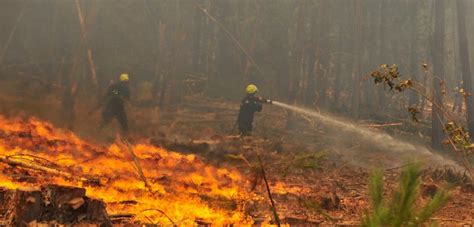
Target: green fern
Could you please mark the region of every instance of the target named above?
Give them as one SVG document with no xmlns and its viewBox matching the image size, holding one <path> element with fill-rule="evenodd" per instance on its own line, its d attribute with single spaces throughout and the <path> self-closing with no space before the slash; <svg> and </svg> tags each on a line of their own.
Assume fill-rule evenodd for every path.
<svg viewBox="0 0 474 227">
<path fill-rule="evenodd" d="M 431 201 L 421 208 L 415 205 L 419 194 L 419 189 L 421 184 L 420 177 L 421 168 L 419 164 L 413 164 L 408 166 L 402 171 L 399 184 L 397 188 L 393 193 L 389 201 L 383 200 L 383 175 L 381 171 L 374 171 L 371 175 L 369 185 L 369 190 L 372 206 L 372 212 L 367 211 L 362 221 L 362 225 L 371 227 L 386 226 L 398 227 L 401 226 L 420 226 L 425 223 L 439 210 L 447 203 L 449 196 L 445 191 L 439 190 L 435 195 Z"/>
</svg>

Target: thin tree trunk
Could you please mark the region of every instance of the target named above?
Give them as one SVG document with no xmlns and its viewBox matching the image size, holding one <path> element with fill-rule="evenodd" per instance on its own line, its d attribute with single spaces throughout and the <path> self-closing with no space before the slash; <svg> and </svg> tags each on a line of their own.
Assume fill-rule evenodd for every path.
<svg viewBox="0 0 474 227">
<path fill-rule="evenodd" d="M 182 81 L 187 70 L 186 65 L 182 65 L 182 63 L 180 59 L 184 59 L 186 55 L 185 56 L 184 50 L 185 46 L 188 42 L 186 39 L 187 35 L 184 26 L 185 19 L 184 21 L 182 17 L 183 7 L 187 5 L 181 3 L 187 1 L 175 0 L 175 8 L 176 14 L 173 21 L 175 30 L 173 36 L 175 37 L 171 40 L 172 44 L 171 48 L 173 51 L 172 60 L 172 78 L 169 78 L 172 86 L 169 91 L 170 103 L 173 111 L 177 111 L 180 102 L 181 102 L 184 91 L 180 89 Z"/>
<path fill-rule="evenodd" d="M 75 52 L 74 57 L 73 63 L 71 71 L 69 75 L 65 75 L 63 96 L 62 105 L 64 112 L 65 117 L 64 120 L 65 126 L 70 129 L 73 129 L 75 118 L 75 107 L 78 84 L 76 77 L 81 66 L 81 62 L 84 56 L 89 55 L 88 59 L 91 71 L 93 75 L 93 79 L 97 80 L 96 79 L 94 61 L 93 63 L 92 54 L 87 46 L 87 35 L 86 22 L 82 10 L 80 0 L 75 0 L 75 5 L 79 22 L 80 28 L 80 40 L 79 45 Z M 97 84 L 96 80 L 93 84 Z"/>
<path fill-rule="evenodd" d="M 235 43 L 233 43 L 232 35 L 233 31 L 232 26 L 231 14 L 233 14 L 232 3 L 231 1 L 214 0 L 216 10 L 215 15 L 216 24 L 221 25 L 221 29 L 217 31 L 217 37 L 216 64 L 216 72 L 210 81 L 210 95 L 214 97 L 223 97 L 234 94 L 235 95 L 240 94 L 241 90 L 239 85 L 241 81 L 240 78 L 235 75 L 239 70 L 236 60 Z M 232 86 L 228 85 L 232 84 Z"/>
<path fill-rule="evenodd" d="M 387 19 L 386 15 L 389 7 L 387 0 L 380 0 L 379 17 L 378 34 L 379 38 L 377 43 L 377 47 L 378 57 L 379 64 L 388 64 L 386 55 L 388 55 L 388 38 Z M 377 89 L 376 93 L 377 100 L 377 104 L 376 109 L 377 107 L 378 112 L 383 112 L 386 107 L 387 103 L 386 96 L 386 91 L 383 89 Z"/>
<path fill-rule="evenodd" d="M 11 41 L 21 20 L 22 20 L 26 6 L 28 2 L 29 1 L 24 1 L 23 5 L 19 13 L 15 23 L 11 31 L 5 44 L 4 45 L 0 54 L 0 65 L 2 65 L 3 60 L 5 55 L 6 55 L 8 49 Z"/>
<path fill-rule="evenodd" d="M 305 13 L 307 6 L 307 1 L 301 1 L 296 3 L 297 5 L 297 17 L 295 33 L 296 38 L 295 44 L 293 48 L 294 52 L 294 55 L 290 62 L 290 64 L 292 78 L 290 78 L 290 83 L 288 84 L 289 90 L 289 99 L 290 103 L 295 105 L 298 98 L 300 94 L 300 84 L 302 76 L 305 70 L 304 69 L 305 52 L 304 48 L 305 26 Z M 288 111 L 286 126 L 287 129 L 292 129 L 294 125 L 294 115 L 292 111 Z"/>
<path fill-rule="evenodd" d="M 445 28 L 444 30 L 445 22 L 445 0 L 435 0 L 435 26 L 433 40 L 433 70 L 434 68 L 433 76 L 433 102 L 442 107 L 442 100 L 441 89 L 440 85 L 444 79 L 444 42 Z M 432 110 L 432 131 L 431 146 L 435 149 L 442 149 L 443 131 L 443 116 L 441 110 L 433 105 Z"/>
<path fill-rule="evenodd" d="M 326 106 L 326 94 L 328 77 L 329 77 L 328 73 L 330 66 L 330 58 L 329 54 L 330 42 L 328 28 L 329 30 L 327 21 L 330 7 L 329 3 L 325 1 L 320 1 L 316 6 L 318 9 L 318 14 L 313 13 L 312 22 L 316 25 L 313 32 L 311 33 L 314 40 L 311 45 L 314 45 L 314 53 L 315 59 L 311 64 L 311 68 L 313 75 L 311 75 L 311 80 L 313 81 L 317 79 L 316 85 L 312 85 L 316 88 L 316 92 L 311 87 L 309 91 L 313 93 L 313 100 L 314 98 L 314 93 L 317 93 L 317 102 L 318 107 L 325 108 Z M 311 101 L 314 103 L 314 100 Z"/>
<path fill-rule="evenodd" d="M 363 41 L 363 51 L 368 50 L 367 57 L 363 65 L 363 70 L 370 69 L 374 67 L 373 63 L 376 62 L 376 51 L 372 51 L 373 47 L 377 40 L 377 21 L 371 19 L 372 13 L 371 15 L 372 10 L 376 9 L 378 0 L 372 0 L 367 2 L 369 7 L 367 8 L 368 12 L 364 12 L 363 18 L 368 27 L 366 36 Z M 378 111 L 376 107 L 376 93 L 378 89 L 374 89 L 374 84 L 370 81 L 364 81 L 364 91 L 365 99 L 364 110 L 363 112 L 369 116 L 373 115 Z M 364 73 L 367 71 L 363 71 Z"/>
<path fill-rule="evenodd" d="M 156 44 L 154 52 L 154 79 L 151 91 L 152 95 L 153 102 L 155 106 L 155 120 L 158 120 L 158 109 L 163 109 L 165 102 L 165 96 L 168 85 L 168 79 L 169 70 L 165 66 L 170 64 L 170 59 L 169 52 L 166 45 L 168 40 L 166 38 L 168 34 L 168 27 L 166 23 L 162 21 L 162 15 L 164 5 L 161 1 L 148 2 L 148 0 L 144 0 L 145 11 L 152 24 Z"/>
<path fill-rule="evenodd" d="M 97 86 L 97 77 L 95 64 L 93 59 L 92 50 L 89 46 L 88 44 L 87 37 L 88 39 L 87 34 L 88 31 L 86 27 L 86 23 L 81 6 L 79 0 L 75 0 L 76 8 L 80 25 L 81 35 L 81 39 L 85 48 L 87 52 L 87 57 L 91 74 L 91 79 L 93 84 Z M 88 24 L 90 27 L 91 23 L 90 22 L 94 20 L 90 19 Z M 95 16 L 95 13 L 91 14 Z"/>
<path fill-rule="evenodd" d="M 193 18 L 194 28 L 192 40 L 193 43 L 192 48 L 192 59 L 193 69 L 194 73 L 201 73 L 201 69 L 200 65 L 202 61 L 201 60 L 201 34 L 202 28 L 203 14 L 198 6 L 194 6 L 194 12 Z M 201 4 L 202 2 L 203 1 L 199 0 L 195 2 L 197 3 L 195 4 Z"/>
<path fill-rule="evenodd" d="M 356 11 L 355 26 L 354 25 L 355 31 L 354 46 L 355 50 L 354 51 L 355 55 L 354 60 L 353 81 L 352 106 L 352 117 L 357 118 L 359 117 L 360 97 L 360 83 L 362 79 L 360 75 L 361 67 L 361 61 L 362 55 L 361 57 L 362 37 L 362 23 L 361 19 L 362 15 L 361 1 L 354 1 Z"/>
<path fill-rule="evenodd" d="M 161 65 L 159 60 L 157 59 L 155 63 L 156 71 L 156 80 L 157 80 L 154 84 L 153 93 L 155 97 L 158 93 L 158 87 L 159 89 L 159 98 L 154 97 L 155 100 L 159 100 L 157 104 L 160 110 L 164 109 L 165 96 L 169 81 L 168 79 L 169 75 L 168 76 L 169 72 L 162 67 L 160 68 Z M 166 40 L 167 28 L 166 24 L 165 24 L 160 21 L 159 26 L 159 40 L 158 51 L 161 51 L 157 55 L 162 59 L 166 59 L 165 62 L 168 66 L 170 57 L 168 53 L 168 49 L 166 47 Z"/>
<path fill-rule="evenodd" d="M 417 80 L 418 65 L 417 62 L 418 61 L 417 56 L 417 48 L 418 44 L 417 39 L 417 11 L 418 1 L 413 1 L 409 3 L 412 4 L 411 9 L 411 22 L 412 20 L 410 35 L 411 35 L 410 54 L 410 64 L 409 68 L 410 72 L 409 73 L 414 80 Z M 418 105 L 419 103 L 419 98 L 418 94 L 415 93 L 410 91 L 409 96 L 409 106 Z"/>
<path fill-rule="evenodd" d="M 320 26 L 320 21 L 313 19 L 322 14 L 320 13 L 322 9 L 321 4 L 320 4 L 314 2 L 312 6 L 309 6 L 318 10 L 318 11 L 311 9 L 310 10 L 314 12 L 309 18 L 309 26 L 308 39 L 304 40 L 305 49 L 308 49 L 306 56 L 304 68 L 303 79 L 303 93 L 302 102 L 307 106 L 311 106 L 315 103 L 318 103 L 316 98 L 317 90 L 320 90 L 316 86 L 316 82 L 318 75 L 318 71 L 314 68 L 318 65 L 319 57 L 318 42 L 316 42 L 318 30 Z"/>
<path fill-rule="evenodd" d="M 459 49 L 461 67 L 463 82 L 463 87 L 465 91 L 469 94 L 472 94 L 472 81 L 471 77 L 469 49 L 467 36 L 466 32 L 465 5 L 463 0 L 457 0 L 457 10 Z M 472 141 L 474 138 L 474 99 L 471 95 L 465 97 L 467 121 L 468 130 Z"/>
</svg>

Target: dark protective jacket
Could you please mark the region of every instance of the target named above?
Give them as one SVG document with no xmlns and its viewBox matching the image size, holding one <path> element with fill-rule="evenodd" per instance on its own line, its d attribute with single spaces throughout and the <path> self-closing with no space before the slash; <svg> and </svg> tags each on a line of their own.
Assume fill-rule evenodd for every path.
<svg viewBox="0 0 474 227">
<path fill-rule="evenodd" d="M 109 86 L 104 98 L 105 107 L 102 113 L 102 122 L 100 126 L 102 128 L 110 122 L 113 118 L 117 119 L 121 126 L 123 131 L 128 131 L 128 121 L 125 110 L 125 105 L 124 107 L 125 102 L 130 100 L 130 89 L 128 83 L 124 82 L 118 82 Z"/>
<path fill-rule="evenodd" d="M 257 112 L 261 112 L 262 110 L 262 105 L 261 98 L 257 97 L 253 94 L 248 94 L 242 101 L 241 103 L 237 121 L 240 133 L 245 135 L 250 133 L 252 130 L 252 125 L 254 117 L 254 113 Z"/>
<path fill-rule="evenodd" d="M 130 97 L 130 89 L 128 83 L 124 82 L 118 82 L 109 86 L 105 95 L 104 99 L 106 103 L 106 108 L 113 108 L 111 109 L 119 108 L 124 106 L 125 101 L 129 101 Z"/>
</svg>

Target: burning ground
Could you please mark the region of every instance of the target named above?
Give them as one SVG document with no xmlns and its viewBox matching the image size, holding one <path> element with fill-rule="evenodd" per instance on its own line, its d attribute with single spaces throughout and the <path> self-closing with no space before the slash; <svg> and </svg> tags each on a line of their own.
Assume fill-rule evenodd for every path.
<svg viewBox="0 0 474 227">
<path fill-rule="evenodd" d="M 188 225 L 198 220 L 215 224 L 238 223 L 245 223 L 249 221 L 242 210 L 242 201 L 249 200 L 249 195 L 244 189 L 247 182 L 239 172 L 207 165 L 195 155 L 184 155 L 145 144 L 137 144 L 129 147 L 125 144 L 118 142 L 108 147 L 100 146 L 86 142 L 70 132 L 57 129 L 51 125 L 34 119 L 26 120 L 9 120 L 2 117 L 0 121 L 1 186 L 9 189 L 37 187 L 51 183 L 85 188 L 89 197 L 104 199 L 109 214 L 132 214 L 136 221 L 167 224 L 174 222 L 175 224 Z M 142 179 L 128 149 L 132 150 L 139 159 L 139 165 L 146 179 Z"/>
<path fill-rule="evenodd" d="M 370 207 L 367 191 L 368 171 L 349 162 L 343 153 L 316 150 L 301 143 L 257 138 L 242 139 L 231 136 L 215 136 L 206 140 L 181 142 L 159 137 L 131 145 L 119 140 L 109 146 L 102 146 L 82 139 L 71 132 L 55 128 L 49 123 L 35 119 L 8 119 L 0 117 L 0 150 L 1 186 L 7 189 L 17 189 L 29 191 L 53 184 L 85 188 L 88 197 L 102 200 L 106 203 L 108 215 L 114 223 L 145 223 L 186 225 L 211 223 L 215 225 L 232 224 L 271 223 L 273 218 L 259 166 L 255 157 L 258 152 L 263 159 L 275 203 L 282 222 L 290 224 L 342 224 L 357 225 L 366 209 Z M 474 215 L 473 188 L 457 172 L 444 168 L 424 170 L 421 203 L 425 203 L 440 188 L 449 187 L 453 196 L 447 207 L 436 216 L 437 222 L 445 224 L 472 224 Z M 400 168 L 390 168 L 386 173 L 387 195 L 395 186 Z M 385 158 L 381 153 L 374 152 L 369 155 L 373 160 Z"/>
</svg>

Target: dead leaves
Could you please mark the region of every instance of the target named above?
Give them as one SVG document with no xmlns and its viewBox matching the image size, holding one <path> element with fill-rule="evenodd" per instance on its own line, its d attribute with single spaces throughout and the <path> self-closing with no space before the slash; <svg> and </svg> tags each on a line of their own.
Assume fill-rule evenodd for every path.
<svg viewBox="0 0 474 227">
<path fill-rule="evenodd" d="M 464 129 L 464 127 L 458 125 L 456 122 L 452 121 L 448 121 L 444 126 L 444 131 L 448 137 L 449 138 L 443 142 L 446 144 L 450 144 L 450 143 L 458 149 L 467 151 L 468 153 L 472 153 L 472 148 L 474 148 L 474 144 L 470 141 L 469 133 Z"/>
<path fill-rule="evenodd" d="M 370 76 L 374 78 L 374 83 L 377 84 L 382 84 L 388 86 L 391 90 L 395 90 L 399 92 L 401 92 L 413 86 L 413 84 L 411 80 L 410 79 L 406 80 L 401 80 L 399 79 L 401 75 L 400 74 L 397 65 L 388 66 L 387 64 L 382 64 L 378 70 L 373 71 L 370 75 Z"/>
</svg>

